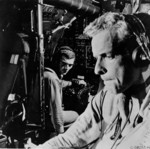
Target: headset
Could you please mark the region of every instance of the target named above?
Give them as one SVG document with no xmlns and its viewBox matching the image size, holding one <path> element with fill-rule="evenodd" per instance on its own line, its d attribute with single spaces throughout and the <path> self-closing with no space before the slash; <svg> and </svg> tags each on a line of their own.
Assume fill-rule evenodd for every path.
<svg viewBox="0 0 150 149">
<path fill-rule="evenodd" d="M 150 53 L 149 44 L 150 44 L 148 36 L 146 34 L 146 30 L 144 24 L 142 22 L 135 14 L 131 15 L 124 14 L 125 21 L 128 23 L 129 28 L 134 36 L 135 36 L 137 44 L 138 44 L 138 47 L 135 48 L 132 53 L 132 60 L 136 66 L 147 66 L 150 62 Z"/>
<path fill-rule="evenodd" d="M 66 50 L 69 51 L 67 50 L 74 52 L 73 49 L 68 46 L 61 46 L 58 50 L 58 51 L 62 51 Z"/>
</svg>

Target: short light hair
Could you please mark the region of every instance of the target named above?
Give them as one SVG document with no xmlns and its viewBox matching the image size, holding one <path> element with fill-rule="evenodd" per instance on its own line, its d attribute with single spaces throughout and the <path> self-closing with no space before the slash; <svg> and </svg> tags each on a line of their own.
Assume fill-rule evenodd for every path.
<svg viewBox="0 0 150 149">
<path fill-rule="evenodd" d="M 84 30 L 84 34 L 85 34 L 88 36 L 93 38 L 93 37 L 99 33 L 104 30 L 108 30 L 112 39 L 113 49 L 113 51 L 117 53 L 118 51 L 118 54 L 122 54 L 128 52 L 126 51 L 131 52 L 131 49 L 135 49 L 133 48 L 137 47 L 137 45 L 136 38 L 129 26 L 130 26 L 128 22 L 125 21 L 125 15 L 124 15 L 120 13 L 112 12 L 108 12 L 104 14 L 96 19 L 87 26 Z M 127 46 L 131 45 L 130 46 L 130 47 Z M 129 50 L 130 48 L 130 51 L 127 50 Z"/>
</svg>

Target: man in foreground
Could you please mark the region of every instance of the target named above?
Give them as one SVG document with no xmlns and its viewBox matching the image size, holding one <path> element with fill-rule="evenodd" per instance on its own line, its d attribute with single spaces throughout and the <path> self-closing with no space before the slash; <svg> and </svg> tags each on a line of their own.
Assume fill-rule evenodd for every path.
<svg viewBox="0 0 150 149">
<path fill-rule="evenodd" d="M 150 32 L 149 28 L 150 16 L 146 14 L 124 15 L 117 13 L 108 12 L 101 16 L 91 23 L 85 28 L 84 33 L 93 38 L 91 43 L 93 55 L 96 58 L 95 73 L 99 75 L 104 83 L 104 87 L 91 101 L 83 114 L 81 114 L 73 125 L 63 134 L 57 136 L 38 146 L 36 148 L 45 149 L 60 149 L 64 147 L 80 149 L 82 148 L 103 149 L 129 149 L 143 146 L 150 147 L 150 113 L 149 109 L 150 79 L 150 59 L 149 42 Z M 32 148 L 32 144 L 28 145 Z"/>
</svg>

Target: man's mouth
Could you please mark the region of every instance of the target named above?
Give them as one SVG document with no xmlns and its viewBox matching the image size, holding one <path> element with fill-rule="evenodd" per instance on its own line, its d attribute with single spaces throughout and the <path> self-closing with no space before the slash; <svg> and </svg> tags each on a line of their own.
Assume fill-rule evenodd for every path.
<svg viewBox="0 0 150 149">
<path fill-rule="evenodd" d="M 62 70 L 62 73 L 65 74 L 67 73 L 67 70 Z"/>
</svg>

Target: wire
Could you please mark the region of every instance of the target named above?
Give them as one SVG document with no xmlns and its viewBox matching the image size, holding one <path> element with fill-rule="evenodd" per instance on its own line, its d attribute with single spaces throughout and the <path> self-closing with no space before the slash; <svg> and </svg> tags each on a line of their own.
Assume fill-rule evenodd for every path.
<svg viewBox="0 0 150 149">
<path fill-rule="evenodd" d="M 123 131 L 126 125 L 127 125 L 127 121 L 128 122 L 131 115 L 131 114 L 133 107 L 133 103 L 131 99 L 131 108 L 130 113 L 129 113 L 125 123 L 122 129 L 117 135 L 117 137 L 116 137 L 114 142 L 111 148 L 112 149 L 113 149 L 114 146 L 119 138 L 119 137 Z"/>
</svg>

